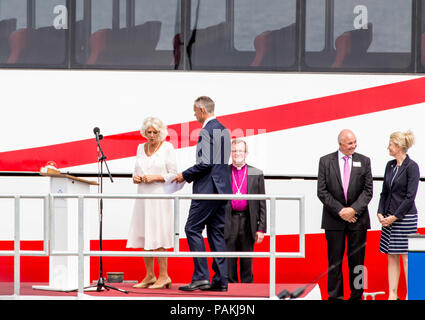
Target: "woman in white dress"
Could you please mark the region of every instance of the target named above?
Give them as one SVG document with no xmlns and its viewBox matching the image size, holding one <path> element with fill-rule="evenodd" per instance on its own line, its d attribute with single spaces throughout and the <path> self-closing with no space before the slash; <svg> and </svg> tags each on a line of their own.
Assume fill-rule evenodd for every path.
<svg viewBox="0 0 425 320">
<path fill-rule="evenodd" d="M 135 167 L 133 174 L 133 182 L 138 185 L 138 194 L 149 194 L 164 193 L 164 183 L 173 179 L 177 173 L 175 150 L 172 144 L 166 141 L 167 129 L 159 118 L 149 117 L 144 120 L 142 127 L 140 131 L 142 136 L 146 138 L 148 142 L 138 145 Z M 127 243 L 127 248 L 141 248 L 148 251 L 164 251 L 168 248 L 173 248 L 173 231 L 174 225 L 173 218 L 173 201 L 170 199 L 136 199 Z M 136 288 L 149 288 L 154 289 L 171 287 L 171 280 L 168 275 L 167 268 L 167 257 L 158 257 L 159 275 L 157 279 L 154 272 L 154 257 L 144 257 L 146 269 L 146 276 L 142 281 L 134 286 Z"/>
</svg>

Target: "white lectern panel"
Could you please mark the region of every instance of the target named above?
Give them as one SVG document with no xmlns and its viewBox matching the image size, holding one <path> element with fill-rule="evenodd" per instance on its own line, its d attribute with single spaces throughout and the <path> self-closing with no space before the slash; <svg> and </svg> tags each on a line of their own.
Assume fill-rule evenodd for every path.
<svg viewBox="0 0 425 320">
<path fill-rule="evenodd" d="M 53 220 L 54 228 L 52 236 L 51 251 L 70 251 L 77 252 L 78 248 L 78 201 L 75 199 L 69 199 L 55 198 L 53 204 Z M 62 291 L 74 290 L 78 288 L 78 256 L 49 256 L 49 286 L 33 286 L 34 289 Z M 90 193 L 90 182 L 86 182 L 81 179 L 73 179 L 65 175 L 58 176 L 50 176 L 50 193 L 57 193 L 80 194 L 86 194 Z M 90 246 L 89 231 L 89 214 L 85 207 L 84 218 L 84 250 L 89 250 Z M 90 278 L 90 257 L 84 257 L 84 287 L 89 286 Z"/>
</svg>

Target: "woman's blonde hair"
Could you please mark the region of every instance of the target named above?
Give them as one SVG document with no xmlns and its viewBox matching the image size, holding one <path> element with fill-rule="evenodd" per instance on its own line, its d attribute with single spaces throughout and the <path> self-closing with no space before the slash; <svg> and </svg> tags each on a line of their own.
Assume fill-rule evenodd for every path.
<svg viewBox="0 0 425 320">
<path fill-rule="evenodd" d="M 162 141 L 167 137 L 168 133 L 167 129 L 163 122 L 158 118 L 154 117 L 147 117 L 143 122 L 140 132 L 143 137 L 147 138 L 145 133 L 147 129 L 151 126 L 156 130 L 159 131 L 159 140 Z"/>
<path fill-rule="evenodd" d="M 390 135 L 390 139 L 394 144 L 398 146 L 405 152 L 407 152 L 410 147 L 414 144 L 415 138 L 413 133 L 410 130 L 406 132 L 401 132 L 399 131 L 395 132 Z"/>
</svg>

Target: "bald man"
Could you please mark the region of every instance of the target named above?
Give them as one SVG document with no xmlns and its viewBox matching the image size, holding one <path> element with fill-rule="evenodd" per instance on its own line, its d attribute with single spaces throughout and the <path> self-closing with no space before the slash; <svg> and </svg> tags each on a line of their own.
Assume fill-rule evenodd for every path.
<svg viewBox="0 0 425 320">
<path fill-rule="evenodd" d="M 367 229 L 371 228 L 368 207 L 373 194 L 373 183 L 370 160 L 368 157 L 355 152 L 357 145 L 356 135 L 350 130 L 346 129 L 341 131 L 338 137 L 339 150 L 322 157 L 319 164 L 317 191 L 318 197 L 323 204 L 322 219 L 322 227 L 325 231 L 328 254 L 328 288 L 329 300 L 336 299 L 343 299 L 344 292 L 343 285 L 342 263 L 345 250 L 345 243 L 347 243 L 347 253 L 349 269 L 349 281 L 351 293 L 350 300 L 361 300 L 365 282 L 366 271 L 364 267 L 364 261 Z"/>
</svg>

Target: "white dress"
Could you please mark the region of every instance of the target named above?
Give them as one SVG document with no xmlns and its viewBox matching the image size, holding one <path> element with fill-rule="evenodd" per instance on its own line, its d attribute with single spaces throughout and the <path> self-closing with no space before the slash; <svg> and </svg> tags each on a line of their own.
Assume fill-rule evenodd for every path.
<svg viewBox="0 0 425 320">
<path fill-rule="evenodd" d="M 173 200 L 169 199 L 136 199 L 133 211 L 127 244 L 127 248 L 143 248 L 147 250 L 162 248 L 172 248 L 174 237 Z M 148 157 L 144 150 L 144 143 L 138 146 L 135 166 L 133 175 L 144 175 L 149 174 L 162 175 L 165 181 L 169 181 L 177 175 L 176 159 L 175 150 L 172 144 L 164 140 L 162 144 L 159 148 L 152 156 Z M 149 184 L 141 183 L 137 185 L 137 192 L 140 194 L 151 194 L 164 193 L 164 183 L 158 182 L 154 182 Z"/>
</svg>

